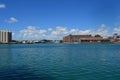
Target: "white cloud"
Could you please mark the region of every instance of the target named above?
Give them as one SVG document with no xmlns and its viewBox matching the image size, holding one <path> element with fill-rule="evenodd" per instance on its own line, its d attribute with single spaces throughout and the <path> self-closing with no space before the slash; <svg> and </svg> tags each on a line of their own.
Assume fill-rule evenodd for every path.
<svg viewBox="0 0 120 80">
<path fill-rule="evenodd" d="M 38 34 L 39 33 L 40 34 L 44 34 L 48 31 L 44 30 L 39 30 Z"/>
<path fill-rule="evenodd" d="M 14 34 L 16 33 L 12 32 L 12 36 L 16 35 Z"/>
<path fill-rule="evenodd" d="M 52 31 L 53 29 L 52 28 L 48 28 L 48 31 Z"/>
<path fill-rule="evenodd" d="M 120 35 L 120 28 L 118 27 L 119 28 L 114 28 L 113 33 L 116 33 Z"/>
<path fill-rule="evenodd" d="M 12 17 L 7 20 L 6 21 L 6 22 L 11 23 L 19 22 L 18 21 L 16 18 Z"/>
<path fill-rule="evenodd" d="M 91 30 L 80 30 L 79 33 L 81 35 L 89 35 L 93 33 L 93 31 Z"/>
<path fill-rule="evenodd" d="M 35 26 L 28 26 L 27 29 L 21 30 L 20 33 L 20 38 L 25 39 L 33 39 L 31 40 L 38 39 L 43 39 L 45 37 L 45 33 L 48 31 L 44 30 L 37 30 Z"/>
<path fill-rule="evenodd" d="M 84 35 L 89 34 L 93 33 L 92 32 L 91 30 L 84 30 L 74 29 L 70 29 L 70 30 L 65 27 L 63 27 L 59 26 L 53 29 L 51 28 L 46 29 L 48 30 L 40 30 L 42 29 L 39 30 L 35 28 L 37 27 L 33 26 L 28 26 L 27 29 L 24 29 L 20 31 L 20 35 L 21 39 L 34 39 L 32 40 L 37 39 L 58 39 L 58 40 L 63 38 L 65 36 L 71 34 L 77 35 L 78 34 Z"/>
<path fill-rule="evenodd" d="M 68 32 L 67 28 L 63 27 L 56 27 L 55 29 L 49 28 L 46 30 L 38 29 L 37 30 L 35 26 L 28 26 L 27 28 L 20 31 L 20 36 L 18 36 L 22 39 L 33 39 L 31 40 L 38 39 L 62 39 L 63 37 L 63 36 L 67 35 L 69 31 Z"/>
<path fill-rule="evenodd" d="M 72 29 L 68 32 L 71 34 L 76 35 L 89 35 L 93 33 L 93 31 L 89 29 L 87 30 L 82 30 L 76 29 Z"/>
<path fill-rule="evenodd" d="M 64 36 L 68 34 L 68 32 L 67 28 L 59 26 L 54 29 L 52 29 L 52 31 L 48 34 L 50 35 L 46 37 L 49 39 L 62 39 L 63 37 Z"/>
<path fill-rule="evenodd" d="M 5 4 L 0 4 L 0 8 L 5 8 L 6 7 Z"/>
<path fill-rule="evenodd" d="M 71 34 L 74 34 L 75 35 L 79 33 L 79 30 L 77 29 L 72 29 L 68 32 Z"/>
<path fill-rule="evenodd" d="M 98 34 L 105 37 L 106 36 L 108 36 L 108 30 L 105 24 L 102 24 L 98 30 L 94 32 L 94 34 Z"/>
<path fill-rule="evenodd" d="M 27 28 L 20 31 L 20 39 L 32 39 L 32 40 L 36 39 L 40 40 L 38 39 L 49 39 L 56 40 L 63 39 L 63 37 L 69 35 L 69 34 L 78 35 L 90 35 L 90 34 L 94 36 L 95 34 L 99 34 L 104 37 L 108 35 L 108 31 L 107 27 L 103 24 L 102 24 L 99 29 L 98 29 L 95 31 L 94 31 L 90 29 L 84 30 L 76 29 L 72 28 L 74 29 L 69 29 L 65 27 L 59 26 L 55 28 L 49 28 L 45 30 L 46 29 L 36 29 L 36 27 L 34 26 L 28 26 Z M 120 28 L 119 31 L 116 31 L 120 33 Z M 115 29 L 115 31 L 117 30 L 119 29 Z"/>
<path fill-rule="evenodd" d="M 66 28 L 62 27 L 55 27 L 57 28 L 50 33 L 55 36 L 60 36 L 64 34 L 67 34 L 68 32 Z"/>
</svg>

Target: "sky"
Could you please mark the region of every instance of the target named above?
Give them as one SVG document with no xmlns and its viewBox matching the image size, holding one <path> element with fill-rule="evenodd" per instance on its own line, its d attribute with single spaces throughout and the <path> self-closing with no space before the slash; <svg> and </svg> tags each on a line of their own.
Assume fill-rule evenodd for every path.
<svg viewBox="0 0 120 80">
<path fill-rule="evenodd" d="M 12 31 L 13 35 L 13 39 L 20 40 L 25 40 L 30 39 L 34 40 L 45 39 L 61 39 L 65 36 L 70 35 L 68 34 L 79 35 L 83 35 L 90 34 L 92 35 L 99 34 L 104 37 L 112 36 L 115 32 L 116 33 L 120 34 L 120 0 L 0 0 L 0 30 L 8 30 Z"/>
</svg>

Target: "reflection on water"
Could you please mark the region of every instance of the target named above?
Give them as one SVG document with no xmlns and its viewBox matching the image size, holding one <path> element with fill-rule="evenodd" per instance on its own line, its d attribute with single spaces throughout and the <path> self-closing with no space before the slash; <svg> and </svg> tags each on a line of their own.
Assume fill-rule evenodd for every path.
<svg viewBox="0 0 120 80">
<path fill-rule="evenodd" d="M 9 68 L 12 60 L 12 56 L 11 47 L 9 47 L 11 45 L 0 45 L 0 70 L 5 68 Z M 9 48 L 3 48 L 4 46 L 8 46 Z"/>
<path fill-rule="evenodd" d="M 0 80 L 46 80 L 104 80 L 102 79 L 109 80 L 119 80 L 120 78 L 120 63 L 119 65 L 120 59 L 120 45 L 108 44 L 107 45 L 93 44 L 88 45 L 84 44 L 38 44 L 23 44 L 9 45 L 5 44 L 7 45 L 0 45 Z"/>
</svg>

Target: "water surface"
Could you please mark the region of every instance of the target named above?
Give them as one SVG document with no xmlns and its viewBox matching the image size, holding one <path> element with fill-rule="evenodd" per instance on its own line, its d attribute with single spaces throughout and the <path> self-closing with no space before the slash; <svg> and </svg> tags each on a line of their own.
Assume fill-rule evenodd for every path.
<svg viewBox="0 0 120 80">
<path fill-rule="evenodd" d="M 0 80 L 120 80 L 120 45 L 118 44 L 10 44 L 0 44 Z"/>
</svg>

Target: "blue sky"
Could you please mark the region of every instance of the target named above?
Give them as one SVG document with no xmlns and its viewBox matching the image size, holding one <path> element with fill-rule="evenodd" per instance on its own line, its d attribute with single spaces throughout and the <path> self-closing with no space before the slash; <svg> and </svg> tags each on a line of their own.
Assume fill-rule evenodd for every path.
<svg viewBox="0 0 120 80">
<path fill-rule="evenodd" d="M 42 38 L 51 39 L 60 39 L 64 36 L 70 34 L 91 34 L 95 35 L 96 34 L 100 34 L 104 36 L 108 36 L 111 35 L 116 32 L 116 33 L 120 34 L 120 0 L 0 0 L 0 28 L 1 30 L 5 29 L 10 30 L 14 33 L 13 35 L 13 39 L 44 39 Z"/>
</svg>

